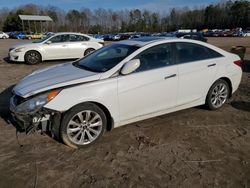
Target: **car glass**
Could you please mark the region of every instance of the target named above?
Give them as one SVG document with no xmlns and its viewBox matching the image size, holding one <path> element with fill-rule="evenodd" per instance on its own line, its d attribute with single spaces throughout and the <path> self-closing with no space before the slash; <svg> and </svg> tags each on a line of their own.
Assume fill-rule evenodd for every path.
<svg viewBox="0 0 250 188">
<path fill-rule="evenodd" d="M 105 72 L 109 70 L 118 64 L 124 59 L 140 47 L 130 45 L 118 44 L 110 44 L 88 55 L 76 63 L 74 65 L 81 68 L 89 70 L 95 72 Z"/>
<path fill-rule="evenodd" d="M 58 35 L 56 36 L 55 36 L 49 40 L 53 43 L 57 43 L 70 41 L 69 40 L 69 35 Z"/>
<path fill-rule="evenodd" d="M 145 71 L 158 68 L 165 67 L 171 65 L 175 64 L 174 63 L 173 53 L 171 43 L 166 43 L 168 44 L 163 44 L 152 47 L 142 52 L 133 59 L 140 59 L 141 65 L 140 63 L 140 67 L 135 71 L 138 72 Z"/>
<path fill-rule="evenodd" d="M 177 60 L 176 58 L 177 63 L 185 63 L 194 61 L 205 60 L 207 59 L 220 57 L 223 56 L 219 53 L 211 49 L 201 45 L 193 43 L 183 42 L 177 42 L 175 46 L 176 48 L 176 54 Z"/>
</svg>

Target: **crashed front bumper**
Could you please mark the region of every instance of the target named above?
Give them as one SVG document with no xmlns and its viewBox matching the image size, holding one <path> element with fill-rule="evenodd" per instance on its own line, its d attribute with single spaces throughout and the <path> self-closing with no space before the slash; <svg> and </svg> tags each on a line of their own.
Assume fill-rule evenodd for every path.
<svg viewBox="0 0 250 188">
<path fill-rule="evenodd" d="M 43 114 L 40 112 L 39 112 L 32 114 L 19 114 L 14 111 L 11 111 L 11 114 L 13 119 L 16 123 L 17 128 L 21 131 L 25 131 L 27 133 L 38 131 L 38 130 L 47 131 L 49 130 L 50 120 L 50 115 L 48 114 Z"/>
<path fill-rule="evenodd" d="M 10 111 L 13 119 L 18 130 L 23 132 L 24 131 L 25 131 L 27 135 L 28 133 L 33 132 L 40 131 L 44 132 L 51 131 L 52 129 L 51 125 L 54 124 L 54 129 L 60 122 L 60 118 L 58 118 L 59 112 L 53 111 L 43 108 L 35 112 L 29 113 L 17 113 L 16 110 L 17 104 L 15 104 L 15 96 L 13 96 L 10 101 Z"/>
</svg>

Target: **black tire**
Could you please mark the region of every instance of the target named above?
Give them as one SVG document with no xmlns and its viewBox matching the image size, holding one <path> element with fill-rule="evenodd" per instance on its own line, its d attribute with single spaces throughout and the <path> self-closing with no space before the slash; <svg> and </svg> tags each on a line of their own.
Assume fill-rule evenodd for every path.
<svg viewBox="0 0 250 188">
<path fill-rule="evenodd" d="M 228 83 L 224 80 L 220 79 L 216 81 L 210 88 L 206 98 L 206 106 L 211 110 L 216 110 L 221 108 L 227 101 L 229 97 L 230 93 L 230 89 Z M 216 92 L 215 93 L 216 88 L 220 88 L 219 87 L 224 85 L 226 94 L 225 92 L 222 96 L 222 92 L 221 94 L 215 94 Z M 216 100 L 221 101 L 221 104 L 216 105 Z"/>
<path fill-rule="evenodd" d="M 33 50 L 26 52 L 26 53 L 24 58 L 26 63 L 30 65 L 34 65 L 40 63 L 42 60 L 41 54 L 39 52 Z"/>
<path fill-rule="evenodd" d="M 95 49 L 91 48 L 89 48 L 85 50 L 84 55 L 85 56 L 86 56 L 95 51 Z"/>
<path fill-rule="evenodd" d="M 92 103 L 85 103 L 76 106 L 71 109 L 64 115 L 60 128 L 60 136 L 63 142 L 67 145 L 73 148 L 85 148 L 97 142 L 104 133 L 106 129 L 107 125 L 107 119 L 105 113 L 96 105 Z M 85 111 L 90 111 L 97 114 L 101 122 L 102 120 L 102 125 L 99 130 L 99 127 L 98 129 L 99 133 L 95 138 L 94 140 L 89 143 L 86 142 L 90 139 L 87 133 L 82 131 L 88 131 L 88 133 L 93 133 L 90 135 L 93 136 L 96 134 L 92 134 L 95 133 L 90 131 L 89 132 L 88 127 L 84 127 L 83 123 L 79 122 L 76 123 L 81 126 L 81 131 L 75 131 L 70 133 L 66 132 L 75 128 L 79 129 L 79 126 L 75 126 L 74 128 L 70 128 L 70 126 L 72 126 L 69 122 L 73 120 L 75 124 L 79 116 L 76 114 L 81 114 L 83 118 L 83 113 L 87 112 Z M 80 143 L 82 139 L 82 134 L 83 136 L 83 142 L 85 142 L 86 143 Z M 78 140 L 74 142 L 72 140 Z M 92 126 L 92 130 L 94 129 Z M 92 120 L 94 117 L 93 115 Z"/>
</svg>

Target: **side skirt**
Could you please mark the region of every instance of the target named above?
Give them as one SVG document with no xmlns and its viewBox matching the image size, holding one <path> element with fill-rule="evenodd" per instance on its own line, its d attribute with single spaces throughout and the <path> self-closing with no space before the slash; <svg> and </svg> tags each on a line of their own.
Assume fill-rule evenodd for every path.
<svg viewBox="0 0 250 188">
<path fill-rule="evenodd" d="M 165 110 L 159 111 L 152 113 L 140 116 L 138 116 L 134 118 L 123 121 L 122 120 L 119 124 L 115 124 L 114 127 L 115 128 L 128 124 L 143 120 L 151 118 L 158 116 L 159 116 L 173 112 L 175 112 L 181 110 L 182 110 L 193 107 L 203 105 L 205 104 L 205 100 L 203 98 L 198 100 L 197 100 L 191 103 L 186 104 L 167 109 Z"/>
</svg>

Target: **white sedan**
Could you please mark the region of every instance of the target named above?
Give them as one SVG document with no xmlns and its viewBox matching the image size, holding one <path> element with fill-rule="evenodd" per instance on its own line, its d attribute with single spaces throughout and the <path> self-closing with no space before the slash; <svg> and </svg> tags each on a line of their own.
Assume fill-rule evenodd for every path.
<svg viewBox="0 0 250 188">
<path fill-rule="evenodd" d="M 0 39 L 8 39 L 9 37 L 9 35 L 1 31 L 0 32 Z"/>
<path fill-rule="evenodd" d="M 209 44 L 193 40 L 172 38 L 152 38 L 148 37 L 118 42 L 108 45 L 77 61 L 59 65 L 35 72 L 25 78 L 14 87 L 10 104 L 10 108 L 15 119 L 24 130 L 38 130 L 51 131 L 55 136 L 59 137 L 68 145 L 75 148 L 87 146 L 95 142 L 106 131 L 126 124 L 180 110 L 206 104 L 209 109 L 214 110 L 221 108 L 226 101 L 237 89 L 240 83 L 242 74 L 240 57 L 225 51 Z"/>
<path fill-rule="evenodd" d="M 47 60 L 66 59 L 81 58 L 94 51 L 104 46 L 104 40 L 96 39 L 84 34 L 78 33 L 57 33 L 57 34 L 33 41 L 32 43 L 20 44 L 13 47 L 9 49 L 9 57 L 11 61 L 20 62 L 25 62 L 28 64 L 36 64 L 43 61 Z"/>
</svg>

